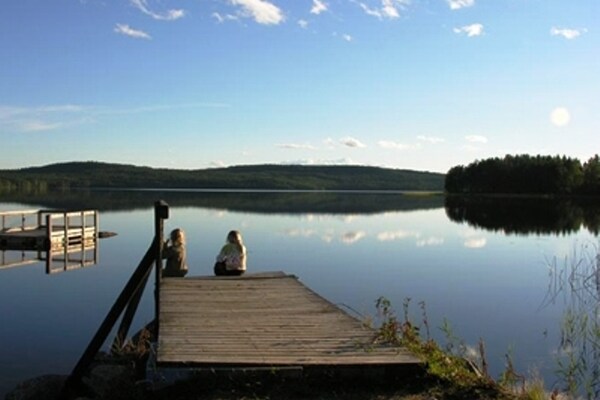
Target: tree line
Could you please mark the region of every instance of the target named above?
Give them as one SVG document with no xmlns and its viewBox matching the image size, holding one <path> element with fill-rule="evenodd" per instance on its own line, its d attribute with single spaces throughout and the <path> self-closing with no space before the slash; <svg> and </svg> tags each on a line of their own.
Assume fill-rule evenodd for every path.
<svg viewBox="0 0 600 400">
<path fill-rule="evenodd" d="M 451 168 L 445 176 L 445 189 L 448 193 L 465 194 L 471 193 L 512 194 L 593 195 L 600 195 L 600 159 L 597 154 L 583 164 L 579 159 L 563 156 L 553 156 L 507 155 L 503 158 L 492 158 L 476 161 L 466 166 L 461 165 Z"/>
<path fill-rule="evenodd" d="M 436 173 L 362 166 L 336 166 L 260 165 L 194 170 L 181 170 L 95 162 L 71 162 L 13 170 L 0 170 L 0 191 L 18 190 L 26 191 L 63 190 L 73 188 L 118 188 L 237 189 L 314 190 L 402 190 L 443 191 L 444 174 Z"/>
</svg>

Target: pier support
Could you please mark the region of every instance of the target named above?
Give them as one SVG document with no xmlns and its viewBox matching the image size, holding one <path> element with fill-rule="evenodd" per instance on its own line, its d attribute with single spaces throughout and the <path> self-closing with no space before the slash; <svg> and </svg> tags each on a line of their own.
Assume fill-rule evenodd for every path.
<svg viewBox="0 0 600 400">
<path fill-rule="evenodd" d="M 162 255 L 164 219 L 168 218 L 168 205 L 163 201 L 156 201 L 155 206 L 155 235 L 151 244 L 143 258 L 118 297 L 86 349 L 66 381 L 61 392 L 60 399 L 69 399 L 75 396 L 78 388 L 81 384 L 81 379 L 107 338 L 118 319 L 125 310 L 117 338 L 123 341 L 128 331 L 153 265 L 156 265 L 156 281 L 155 285 L 156 309 L 156 318 L 158 322 L 158 304 L 161 272 L 162 266 Z"/>
</svg>

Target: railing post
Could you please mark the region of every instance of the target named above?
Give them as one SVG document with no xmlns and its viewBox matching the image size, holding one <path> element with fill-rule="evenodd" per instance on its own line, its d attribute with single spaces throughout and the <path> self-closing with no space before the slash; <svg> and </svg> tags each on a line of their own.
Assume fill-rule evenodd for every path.
<svg viewBox="0 0 600 400">
<path fill-rule="evenodd" d="M 97 264 L 99 260 L 99 213 L 96 209 L 93 214 L 94 226 L 94 237 L 93 241 L 94 245 L 94 264 Z"/>
<path fill-rule="evenodd" d="M 155 202 L 155 237 L 156 243 L 155 252 L 155 337 L 158 338 L 159 330 L 159 314 L 160 308 L 159 304 L 160 300 L 160 288 L 162 269 L 162 253 L 164 241 L 164 235 L 163 231 L 164 227 L 164 219 L 169 219 L 169 205 L 164 201 L 160 200 Z"/>
<path fill-rule="evenodd" d="M 46 236 L 44 246 L 47 254 L 46 261 L 46 274 L 50 274 L 52 267 L 52 232 L 53 234 L 52 225 L 52 218 L 51 214 L 46 214 Z"/>
<path fill-rule="evenodd" d="M 69 229 L 69 217 L 67 211 L 66 211 L 64 213 L 63 211 L 63 216 L 64 228 L 63 226 L 64 233 L 63 231 L 64 237 L 63 242 L 65 247 L 67 247 L 69 243 L 69 235 L 68 237 Z"/>
</svg>

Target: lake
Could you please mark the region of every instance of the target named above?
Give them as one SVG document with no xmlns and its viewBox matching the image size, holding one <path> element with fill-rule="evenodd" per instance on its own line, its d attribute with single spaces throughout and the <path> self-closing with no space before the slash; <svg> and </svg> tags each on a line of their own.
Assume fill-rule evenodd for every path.
<svg viewBox="0 0 600 400">
<path fill-rule="evenodd" d="M 375 301 L 382 295 L 391 301 L 399 317 L 404 315 L 403 304 L 409 300 L 408 312 L 425 336 L 424 313 L 431 336 L 441 343 L 464 344 L 467 354 L 483 339 L 492 377 L 499 377 L 509 353 L 519 373 L 542 375 L 548 388 L 565 385 L 565 363 L 586 363 L 587 370 L 577 379 L 590 380 L 600 364 L 591 354 L 588 339 L 567 335 L 582 322 L 585 330 L 596 327 L 600 278 L 598 254 L 600 222 L 599 201 L 516 198 L 466 199 L 414 193 L 374 192 L 247 192 L 129 191 L 86 191 L 55 194 L 0 194 L 0 211 L 46 208 L 100 209 L 100 229 L 118 233 L 115 237 L 100 240 L 97 264 L 47 276 L 43 262 L 0 270 L 0 397 L 22 380 L 42 374 L 69 374 L 150 244 L 154 232 L 153 201 L 163 198 L 170 206 L 170 218 L 165 221 L 165 232 L 180 226 L 187 234 L 189 275 L 211 275 L 214 259 L 230 229 L 241 230 L 248 252 L 248 271 L 281 271 L 297 275 L 302 282 L 327 299 L 356 315 L 376 317 Z M 147 288 L 133 325 L 135 331 L 153 319 L 152 286 Z"/>
</svg>

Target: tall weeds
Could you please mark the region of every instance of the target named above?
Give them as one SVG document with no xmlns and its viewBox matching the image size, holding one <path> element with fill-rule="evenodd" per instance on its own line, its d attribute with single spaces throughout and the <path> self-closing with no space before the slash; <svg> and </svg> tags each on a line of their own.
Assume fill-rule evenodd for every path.
<svg viewBox="0 0 600 400">
<path fill-rule="evenodd" d="M 449 323 L 445 322 L 442 329 L 446 335 L 448 342 L 445 349 L 440 346 L 430 337 L 429 324 L 427 317 L 426 308 L 423 302 L 419 303 L 421 310 L 422 320 L 418 324 L 411 321 L 409 314 L 411 299 L 407 298 L 403 303 L 403 319 L 398 318 L 389 300 L 381 296 L 376 302 L 376 306 L 381 323 L 377 331 L 376 342 L 404 346 L 425 362 L 428 374 L 436 379 L 442 380 L 452 385 L 463 388 L 478 388 L 488 390 L 493 389 L 495 384 L 487 375 L 481 372 L 481 368 L 470 361 L 465 356 L 466 346 L 452 332 Z M 483 343 L 481 347 L 483 353 Z"/>
<path fill-rule="evenodd" d="M 565 308 L 560 326 L 560 341 L 556 354 L 557 376 L 559 380 L 560 389 L 565 391 L 574 396 L 584 396 L 588 399 L 600 399 L 600 246 L 588 243 L 576 248 L 570 258 L 566 257 L 560 261 L 555 258 L 548 263 L 549 269 L 549 283 L 546 297 L 542 305 L 543 307 L 562 302 Z"/>
</svg>

